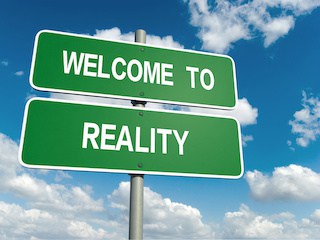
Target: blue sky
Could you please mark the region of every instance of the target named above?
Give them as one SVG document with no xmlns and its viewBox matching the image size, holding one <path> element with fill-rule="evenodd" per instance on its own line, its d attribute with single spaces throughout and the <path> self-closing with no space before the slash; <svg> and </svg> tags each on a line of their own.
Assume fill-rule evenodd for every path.
<svg viewBox="0 0 320 240">
<path fill-rule="evenodd" d="M 144 235 L 146 239 L 198 239 L 233 238 L 314 239 L 320 235 L 320 153 L 319 149 L 320 123 L 320 90 L 319 77 L 320 33 L 319 29 L 320 11 L 320 1 L 298 0 L 207 1 L 203 0 L 167 1 L 73 1 L 12 1 L 2 2 L 0 9 L 0 111 L 0 238 L 6 239 L 126 239 L 128 235 L 128 202 L 130 177 L 125 174 L 53 171 L 25 169 L 18 162 L 18 152 L 24 109 L 27 99 L 35 96 L 114 103 L 128 105 L 128 101 L 83 98 L 52 93 L 44 93 L 32 89 L 28 81 L 35 35 L 39 30 L 46 29 L 89 35 L 118 40 L 133 41 L 133 32 L 140 28 L 146 30 L 149 44 L 228 54 L 234 59 L 236 64 L 239 104 L 236 110 L 226 113 L 239 119 L 241 123 L 245 172 L 240 180 L 209 179 L 161 176 L 145 176 L 145 192 Z M 218 110 L 190 108 L 183 110 L 214 115 Z M 169 108 L 158 104 L 147 104 L 154 108 Z"/>
</svg>

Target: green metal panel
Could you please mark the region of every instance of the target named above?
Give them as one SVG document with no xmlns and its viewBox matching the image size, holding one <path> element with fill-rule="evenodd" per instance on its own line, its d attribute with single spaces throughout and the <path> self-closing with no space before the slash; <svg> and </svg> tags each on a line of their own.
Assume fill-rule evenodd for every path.
<svg viewBox="0 0 320 240">
<path fill-rule="evenodd" d="M 239 178 L 243 173 L 243 166 L 240 128 L 238 122 L 232 118 L 194 115 L 164 111 L 156 111 L 140 108 L 129 108 L 100 105 L 95 105 L 37 98 L 27 102 L 21 141 L 20 158 L 21 163 L 26 166 L 40 168 L 97 171 L 167 175 L 228 178 Z M 93 134 L 95 129 L 84 130 L 85 123 L 93 123 L 100 128 L 94 140 L 99 147 L 94 150 L 94 144 L 84 133 Z M 127 143 L 129 137 L 132 143 L 132 149 L 127 145 L 120 145 L 119 151 L 101 149 L 102 143 L 115 147 L 120 139 Z M 117 129 L 101 131 L 103 124 L 115 125 Z M 127 135 L 120 137 L 123 125 L 128 127 Z M 165 134 L 158 133 L 158 129 L 164 129 L 172 132 Z M 137 149 L 137 145 L 146 150 L 146 152 L 142 152 Z M 180 145 L 173 131 L 180 136 Z M 184 141 L 181 140 L 184 132 L 188 132 Z M 105 134 L 109 134 L 105 139 L 101 139 Z M 82 145 L 85 138 L 87 146 Z M 155 144 L 152 151 L 152 140 Z M 141 137 L 137 137 L 139 129 Z M 151 129 L 155 129 L 153 136 Z"/>
<path fill-rule="evenodd" d="M 42 31 L 37 34 L 34 50 L 30 78 L 31 85 L 39 90 L 102 96 L 179 104 L 185 105 L 227 109 L 231 109 L 235 107 L 237 99 L 236 78 L 234 61 L 229 56 L 213 54 L 202 52 L 154 47 L 142 44 L 111 41 L 85 36 L 49 31 Z M 116 77 L 123 74 L 124 79 Z M 114 61 L 120 57 L 122 61 Z M 114 71 L 111 69 L 114 64 Z"/>
</svg>

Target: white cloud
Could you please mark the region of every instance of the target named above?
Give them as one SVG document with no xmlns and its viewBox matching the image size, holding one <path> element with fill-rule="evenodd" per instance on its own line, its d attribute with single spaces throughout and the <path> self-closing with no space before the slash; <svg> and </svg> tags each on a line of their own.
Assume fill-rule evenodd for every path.
<svg viewBox="0 0 320 240">
<path fill-rule="evenodd" d="M 76 239 L 108 239 L 109 237 L 106 231 L 101 228 L 97 229 L 98 230 L 95 229 L 90 225 L 85 222 L 81 221 L 70 221 L 69 226 L 68 224 L 67 230 L 68 234 Z"/>
<path fill-rule="evenodd" d="M 1 60 L 1 65 L 6 66 L 10 65 L 9 64 L 9 62 L 4 60 L 2 62 Z"/>
<path fill-rule="evenodd" d="M 317 97 L 308 97 L 305 91 L 302 93 L 303 97 L 301 103 L 303 107 L 301 110 L 295 112 L 293 116 L 295 120 L 290 120 L 288 124 L 292 126 L 291 133 L 298 135 L 296 141 L 297 145 L 303 147 L 307 147 L 311 142 L 316 140 L 320 135 L 320 99 Z"/>
<path fill-rule="evenodd" d="M 146 234 L 151 238 L 159 238 L 165 234 L 169 237 L 185 239 L 187 238 L 192 239 L 199 239 L 210 238 L 214 237 L 214 233 L 211 227 L 203 222 L 201 214 L 199 210 L 191 206 L 176 202 L 172 201 L 168 198 L 164 198 L 159 194 L 153 191 L 149 188 L 145 188 L 145 198 L 146 202 L 145 211 L 145 226 Z"/>
<path fill-rule="evenodd" d="M 261 201 L 276 200 L 288 200 L 307 201 L 320 200 L 320 174 L 315 172 L 308 168 L 297 165 L 292 164 L 285 167 L 279 167 L 274 170 L 271 176 L 266 175 L 257 170 L 253 171 L 248 171 L 245 176 L 250 188 L 252 196 L 256 199 Z"/>
<path fill-rule="evenodd" d="M 246 205 L 242 204 L 240 207 L 239 211 L 231 212 L 227 212 L 224 219 L 223 232 L 221 238 L 230 239 L 318 239 L 320 233 L 319 210 L 318 208 L 311 216 L 296 221 L 294 214 L 288 212 L 284 212 L 273 215 L 264 215 L 258 214 L 253 211 Z"/>
<path fill-rule="evenodd" d="M 96 34 L 94 36 L 107 39 L 116 40 L 126 41 L 130 42 L 134 42 L 135 38 L 135 33 L 133 32 L 125 33 L 121 33 L 120 29 L 116 27 L 112 28 L 113 29 L 96 30 Z M 160 46 L 165 47 L 174 48 L 179 48 L 177 49 L 185 48 L 181 44 L 173 40 L 173 37 L 169 35 L 167 36 L 161 37 L 153 35 L 149 35 L 148 32 L 146 38 L 146 43 L 150 45 Z"/>
<path fill-rule="evenodd" d="M 257 123 L 258 113 L 258 109 L 254 107 L 250 104 L 246 98 L 241 98 L 243 99 L 239 99 L 238 104 L 235 109 L 235 110 L 229 112 L 230 116 L 232 116 L 238 119 L 241 125 L 243 126 L 255 124 Z"/>
<path fill-rule="evenodd" d="M 211 109 L 207 108 L 206 109 L 202 108 L 190 108 L 191 113 L 192 112 L 203 113 L 214 115 L 232 116 L 239 120 L 239 121 L 242 127 L 243 126 L 252 125 L 257 123 L 258 113 L 258 109 L 252 106 L 246 98 L 241 98 L 243 99 L 239 99 L 238 103 L 235 109 L 226 111 L 226 110 Z"/>
<path fill-rule="evenodd" d="M 264 34 L 265 39 L 264 44 L 265 47 L 271 46 L 270 45 L 281 37 L 287 35 L 290 29 L 291 30 L 294 26 L 294 18 L 291 16 L 284 16 L 286 17 L 281 17 L 274 19 L 271 20 L 267 23 L 262 26 L 261 29 Z"/>
<path fill-rule="evenodd" d="M 246 147 L 248 142 L 251 141 L 255 140 L 254 139 L 252 135 L 242 135 L 242 144 L 245 148 Z"/>
<path fill-rule="evenodd" d="M 111 234 L 101 228 L 96 228 L 83 221 L 74 220 L 73 217 L 68 218 L 68 217 L 44 210 L 34 209 L 36 208 L 27 209 L 15 204 L 10 204 L 0 201 L 0 238 L 3 239 L 73 239 L 122 239 L 120 238 L 116 238 L 114 234 Z"/>
<path fill-rule="evenodd" d="M 24 71 L 18 71 L 14 73 L 14 75 L 19 76 L 23 76 L 24 75 Z"/>
<path fill-rule="evenodd" d="M 1 190 L 5 187 L 6 183 L 10 177 L 15 176 L 16 172 L 20 172 L 22 169 L 19 164 L 18 161 L 17 157 L 18 151 L 18 146 L 15 142 L 5 135 L 1 133 L 0 134 L 0 163 L 1 161 L 0 168 L 0 190 Z"/>
<path fill-rule="evenodd" d="M 316 8 L 319 7 L 320 3 L 320 1 L 318 0 L 302 0 L 304 1 L 298 0 L 278 0 L 270 1 L 264 0 L 265 3 L 270 7 L 279 7 L 283 9 L 289 10 L 294 12 L 295 15 L 299 15 L 303 14 L 310 13 Z"/>
<path fill-rule="evenodd" d="M 65 179 L 72 179 L 72 176 L 66 172 L 64 171 L 56 171 L 56 175 L 55 180 L 56 182 L 60 182 L 64 180 Z"/>
<path fill-rule="evenodd" d="M 288 140 L 287 139 L 287 144 L 290 150 L 295 151 L 295 148 L 291 145 L 293 145 L 292 141 Z"/>
<path fill-rule="evenodd" d="M 278 0 L 274 1 L 262 0 L 240 1 L 229 1 L 219 0 L 215 1 L 215 5 L 209 5 L 207 0 L 188 0 L 191 17 L 190 23 L 194 26 L 199 28 L 198 36 L 202 42 L 204 49 L 217 52 L 227 52 L 232 48 L 232 44 L 240 40 L 249 40 L 261 34 L 264 39 L 264 46 L 267 47 L 282 37 L 288 34 L 289 31 L 294 28 L 295 21 L 298 16 L 309 13 L 316 8 L 320 6 L 320 0 L 293 0 Z M 277 14 L 274 12 L 280 12 Z"/>
<path fill-rule="evenodd" d="M 211 11 L 211 6 L 208 5 L 207 1 L 203 0 L 189 0 L 189 7 L 191 15 L 191 24 L 196 27 L 200 28 L 198 35 L 203 44 L 203 49 L 207 50 L 211 50 L 217 52 L 226 52 L 230 49 L 230 44 L 237 41 L 241 39 L 248 39 L 250 38 L 248 29 L 246 25 L 243 21 L 239 16 L 238 9 L 236 8 L 230 3 L 226 1 L 217 1 L 216 11 Z"/>
<path fill-rule="evenodd" d="M 32 206 L 42 209 L 51 209 L 55 211 L 66 211 L 73 212 L 78 214 L 92 211 L 95 212 L 99 212 L 104 211 L 103 203 L 102 199 L 95 200 L 90 196 L 90 192 L 85 187 L 74 187 L 68 188 L 60 184 L 49 184 L 45 181 L 32 176 L 26 172 L 12 175 L 8 178 L 0 177 L 1 181 L 1 189 L 4 191 L 10 192 L 21 198 L 28 200 Z"/>
<path fill-rule="evenodd" d="M 265 217 L 258 215 L 249 209 L 249 207 L 245 205 L 241 205 L 239 211 L 235 212 L 227 212 L 225 215 L 225 225 L 224 238 L 232 239 L 237 238 L 243 238 L 248 239 L 250 238 L 275 239 L 281 235 L 283 230 L 283 226 L 281 224 L 272 222 L 272 221 Z"/>
<path fill-rule="evenodd" d="M 172 201 L 168 198 L 164 198 L 159 194 L 153 191 L 149 187 L 144 187 L 144 235 L 146 239 L 197 239 L 214 238 L 214 233 L 212 227 L 206 224 L 202 221 L 202 217 L 199 210 L 194 207 Z M 130 182 L 122 182 L 116 190 L 108 197 L 111 202 L 111 206 L 122 211 L 122 219 L 128 220 L 126 216 L 128 215 L 129 202 Z"/>
</svg>

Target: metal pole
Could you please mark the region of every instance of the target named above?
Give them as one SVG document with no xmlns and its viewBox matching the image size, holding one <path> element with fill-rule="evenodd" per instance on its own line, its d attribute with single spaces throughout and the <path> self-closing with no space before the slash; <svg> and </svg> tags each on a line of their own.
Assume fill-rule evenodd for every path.
<svg viewBox="0 0 320 240">
<path fill-rule="evenodd" d="M 130 200 L 129 223 L 129 240 L 143 240 L 143 203 L 144 181 L 144 175 L 131 174 L 130 195 Z M 146 43 L 146 32 L 143 30 L 136 30 L 135 35 L 135 42 Z M 134 100 L 130 102 L 135 106 L 140 107 L 145 107 L 146 101 L 136 101 Z"/>
<path fill-rule="evenodd" d="M 132 240 L 142 240 L 143 238 L 143 200 L 144 180 L 144 176 L 142 175 L 131 175 L 130 201 L 130 207 L 129 228 L 129 239 Z"/>
</svg>

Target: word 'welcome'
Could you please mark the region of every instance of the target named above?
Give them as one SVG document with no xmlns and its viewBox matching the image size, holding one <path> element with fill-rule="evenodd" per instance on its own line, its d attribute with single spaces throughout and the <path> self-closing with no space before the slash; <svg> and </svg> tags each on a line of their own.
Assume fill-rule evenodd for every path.
<svg viewBox="0 0 320 240">
<path fill-rule="evenodd" d="M 68 74 L 81 75 L 86 77 L 90 77 L 106 79 L 113 79 L 121 81 L 128 78 L 132 82 L 142 82 L 148 84 L 156 84 L 166 86 L 174 86 L 174 64 L 170 63 L 142 61 L 135 59 L 126 60 L 121 57 L 117 57 L 111 60 L 108 65 L 110 69 L 106 69 L 105 60 L 105 56 L 103 55 L 88 53 L 78 53 L 72 50 L 69 54 L 67 50 L 63 50 L 63 66 L 64 74 Z M 212 90 L 215 84 L 215 78 L 213 72 L 207 68 L 201 69 L 195 66 L 186 66 L 184 70 L 190 74 L 189 83 L 190 88 L 196 88 L 198 82 L 200 82 L 200 86 L 205 90 Z M 188 80 L 187 78 L 182 81 Z"/>
</svg>

